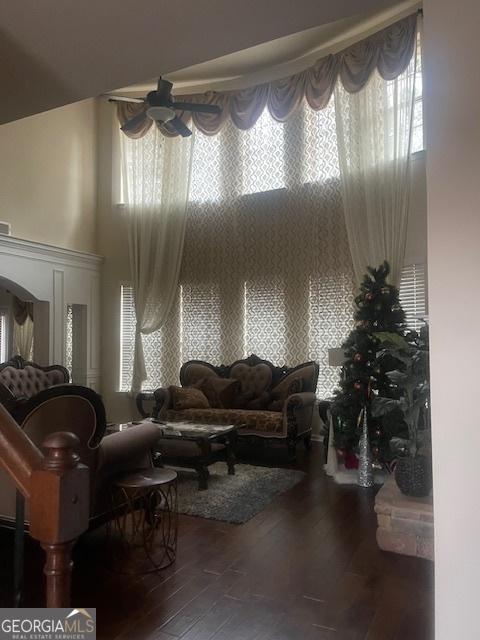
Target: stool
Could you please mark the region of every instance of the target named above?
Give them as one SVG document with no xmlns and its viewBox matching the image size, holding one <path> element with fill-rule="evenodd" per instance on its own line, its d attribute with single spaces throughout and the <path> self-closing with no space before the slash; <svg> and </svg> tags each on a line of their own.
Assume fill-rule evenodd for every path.
<svg viewBox="0 0 480 640">
<path fill-rule="evenodd" d="M 177 473 L 169 469 L 150 468 L 143 470 L 130 472 L 117 477 L 112 486 L 111 497 L 114 518 L 107 523 L 107 539 L 110 555 L 114 556 L 113 568 L 121 573 L 133 574 L 144 574 L 164 569 L 172 564 L 176 557 L 178 522 L 177 499 Z M 126 568 L 134 550 L 140 551 L 143 559 L 148 561 L 149 568 L 145 570 L 140 569 L 130 570 Z M 118 562 L 122 562 L 122 569 L 116 568 Z"/>
</svg>

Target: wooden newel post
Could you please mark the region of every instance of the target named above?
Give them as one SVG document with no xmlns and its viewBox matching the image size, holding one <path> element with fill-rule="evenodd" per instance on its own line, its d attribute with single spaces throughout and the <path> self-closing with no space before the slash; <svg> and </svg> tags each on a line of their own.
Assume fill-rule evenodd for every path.
<svg viewBox="0 0 480 640">
<path fill-rule="evenodd" d="M 47 607 L 70 607 L 71 574 L 73 565 L 71 557 L 72 548 L 79 535 L 88 528 L 89 514 L 89 469 L 81 464 L 75 451 L 80 443 L 74 434 L 66 432 L 58 432 L 48 436 L 42 445 L 45 455 L 40 468 L 32 472 L 32 489 L 30 499 L 30 535 L 39 541 L 46 554 L 46 562 L 44 570 L 46 577 Z"/>
</svg>

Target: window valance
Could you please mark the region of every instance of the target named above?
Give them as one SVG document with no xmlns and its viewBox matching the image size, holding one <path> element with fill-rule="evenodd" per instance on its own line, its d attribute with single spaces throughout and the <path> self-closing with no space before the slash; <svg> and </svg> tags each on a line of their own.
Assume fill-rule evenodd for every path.
<svg viewBox="0 0 480 640">
<path fill-rule="evenodd" d="M 417 12 L 335 54 L 331 54 L 319 60 L 308 69 L 284 79 L 236 91 L 214 92 L 182 96 L 186 101 L 219 105 L 222 109 L 220 114 L 210 114 L 178 112 L 178 116 L 188 125 L 192 121 L 199 130 L 208 135 L 213 135 L 219 132 L 228 117 L 237 127 L 246 131 L 254 125 L 266 106 L 274 119 L 280 122 L 286 121 L 304 99 L 313 110 L 323 109 L 328 103 L 338 78 L 347 92 L 356 93 L 366 85 L 373 71 L 377 69 L 383 79 L 392 80 L 399 76 L 407 67 L 415 49 L 417 22 Z M 117 115 L 121 125 L 134 116 L 145 111 L 146 105 L 135 103 L 117 102 Z M 141 138 L 146 134 L 154 122 L 146 115 L 135 129 L 125 134 L 132 138 Z M 167 124 L 158 126 L 164 135 L 173 136 L 178 134 Z"/>
</svg>

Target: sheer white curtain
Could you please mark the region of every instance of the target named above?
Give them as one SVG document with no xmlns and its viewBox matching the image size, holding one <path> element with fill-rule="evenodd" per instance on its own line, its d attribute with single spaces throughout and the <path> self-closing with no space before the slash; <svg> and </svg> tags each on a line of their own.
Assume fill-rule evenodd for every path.
<svg viewBox="0 0 480 640">
<path fill-rule="evenodd" d="M 193 152 L 191 140 L 163 138 L 154 127 L 136 141 L 123 137 L 134 293 L 137 324 L 133 386 L 136 390 L 145 379 L 148 389 L 177 382 L 180 363 L 192 358 L 227 364 L 254 351 L 278 364 L 294 365 L 311 358 L 320 361 L 319 394 L 329 396 L 337 384 L 337 370 L 328 366 L 328 348 L 340 345 L 352 327 L 352 305 L 355 288 L 354 273 L 359 281 L 369 264 L 377 265 L 387 258 L 392 266 L 392 282 L 398 283 L 403 265 L 410 189 L 409 173 L 416 59 L 415 54 L 406 70 L 396 80 L 383 80 L 375 69 L 363 90 L 350 95 L 338 81 L 333 97 L 323 110 L 315 111 L 303 102 L 285 122 L 276 122 L 265 109 L 251 130 L 239 130 L 230 119 L 215 137 L 196 131 Z M 190 160 L 192 164 L 192 185 L 188 194 Z M 185 229 L 186 200 L 189 210 Z"/>
<path fill-rule="evenodd" d="M 177 297 L 166 322 L 160 331 L 143 336 L 148 388 L 177 383 L 181 362 L 196 358 L 219 364 L 232 362 L 253 352 L 278 364 L 295 365 L 313 358 L 321 363 L 318 391 L 321 396 L 330 395 L 337 384 L 337 371 L 328 365 L 328 348 L 340 344 L 352 327 L 353 275 L 342 208 L 335 128 L 335 114 L 333 101 L 323 110 L 315 112 L 304 103 L 286 123 L 278 123 L 265 111 L 251 130 L 241 131 L 230 122 L 214 137 L 196 131 L 192 164 L 192 174 L 184 249 Z"/>
<path fill-rule="evenodd" d="M 149 334 L 160 329 L 168 317 L 177 292 L 178 279 L 182 260 L 186 221 L 186 211 L 189 188 L 193 138 L 167 138 L 159 133 L 155 126 L 143 139 L 132 139 L 122 136 L 123 178 L 125 209 L 128 220 L 131 273 L 136 316 L 136 329 L 132 384 L 132 390 L 139 390 L 147 376 L 141 334 Z"/>
<path fill-rule="evenodd" d="M 32 319 L 28 316 L 27 316 L 24 323 L 20 324 L 15 321 L 14 320 L 13 342 L 13 347 L 14 353 L 19 355 L 26 360 L 32 360 L 33 342 L 33 333 L 34 325 Z"/>
<path fill-rule="evenodd" d="M 415 52 L 406 70 L 394 80 L 386 81 L 375 70 L 367 85 L 357 93 L 348 93 L 340 82 L 335 87 L 335 100 L 339 159 L 342 181 L 342 193 L 345 219 L 354 269 L 357 282 L 361 281 L 368 265 L 376 266 L 387 259 L 391 267 L 391 284 L 399 285 L 405 252 L 410 190 L 410 161 L 417 57 Z"/>
</svg>

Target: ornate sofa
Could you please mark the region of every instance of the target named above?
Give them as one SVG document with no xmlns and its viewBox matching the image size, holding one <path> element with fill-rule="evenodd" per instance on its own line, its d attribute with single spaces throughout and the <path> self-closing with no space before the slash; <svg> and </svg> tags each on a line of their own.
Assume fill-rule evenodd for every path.
<svg viewBox="0 0 480 640">
<path fill-rule="evenodd" d="M 270 362 L 253 355 L 227 366 L 215 366 L 207 362 L 196 360 L 189 361 L 183 364 L 180 371 L 181 388 L 172 386 L 155 390 L 152 416 L 161 420 L 240 425 L 239 437 L 259 438 L 285 441 L 291 456 L 295 455 L 297 442 L 303 438 L 306 447 L 310 448 L 311 426 L 316 397 L 315 392 L 319 370 L 318 363 L 311 361 L 292 368 L 275 366 Z M 142 397 L 141 393 L 136 403 L 143 412 Z"/>
</svg>

